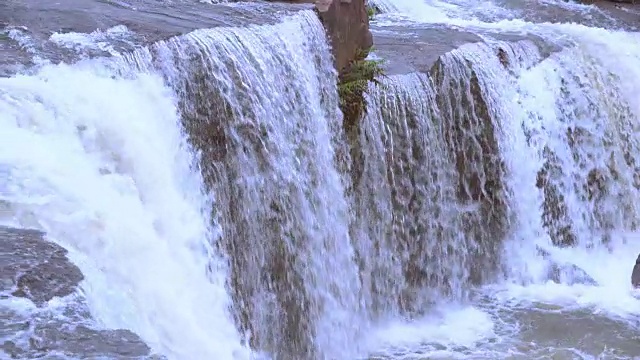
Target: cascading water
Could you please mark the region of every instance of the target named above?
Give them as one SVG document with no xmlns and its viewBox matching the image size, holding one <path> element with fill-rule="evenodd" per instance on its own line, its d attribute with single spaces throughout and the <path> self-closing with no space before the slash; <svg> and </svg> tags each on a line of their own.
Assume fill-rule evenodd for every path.
<svg viewBox="0 0 640 360">
<path fill-rule="evenodd" d="M 639 189 L 637 174 L 640 75 L 638 35 L 572 24 L 537 23 L 514 18 L 527 12 L 516 3 L 478 2 L 373 1 L 386 13 L 374 20 L 374 32 L 390 25 L 411 30 L 452 25 L 481 36 L 482 42 L 464 45 L 441 56 L 427 72 L 388 76 L 365 93 L 367 111 L 352 134 L 343 130 L 332 61 L 323 28 L 313 12 L 305 10 L 271 25 L 196 30 L 124 54 L 105 37 L 97 47 L 113 56 L 54 66 L 41 58 L 28 73 L 0 79 L 0 201 L 3 223 L 46 230 L 49 238 L 65 246 L 86 277 L 80 295 L 86 297 L 91 313 L 104 327 L 132 329 L 157 351 L 171 359 L 249 359 L 260 353 L 272 359 L 434 358 L 630 358 L 640 353 L 637 341 L 639 302 L 629 287 L 629 274 L 640 247 L 637 237 Z M 79 51 L 97 33 L 80 38 L 80 34 L 57 34 L 50 39 Z M 108 34 L 132 33 L 120 26 Z"/>
<path fill-rule="evenodd" d="M 231 359 L 234 343 L 239 344 L 234 327 L 226 315 L 227 299 L 224 287 L 224 274 L 214 274 L 209 279 L 203 270 L 210 259 L 206 246 L 218 236 L 210 226 L 206 202 L 197 168 L 190 166 L 195 160 L 181 133 L 174 98 L 158 76 L 132 73 L 129 78 L 115 77 L 112 71 L 97 62 L 87 62 L 75 65 L 44 66 L 36 75 L 2 79 L 2 147 L 0 158 L 7 176 L 3 177 L 2 200 L 10 204 L 20 225 L 41 227 L 53 239 L 74 250 L 75 259 L 88 278 L 83 289 L 95 317 L 107 326 L 132 329 L 160 351 L 177 356 L 215 356 Z M 219 333 L 209 340 L 211 323 L 219 324 L 213 330 Z"/>
<path fill-rule="evenodd" d="M 629 358 L 640 353 L 634 341 L 638 327 L 634 324 L 640 305 L 630 288 L 629 277 L 640 247 L 637 239 L 638 203 L 637 166 L 640 105 L 636 99 L 640 81 L 635 63 L 640 55 L 640 48 L 617 44 L 636 44 L 638 33 L 612 31 L 573 24 L 531 23 L 520 20 L 479 21 L 468 17 L 472 7 L 468 11 L 437 1 L 412 5 L 409 24 L 392 12 L 402 12 L 404 3 L 391 1 L 378 21 L 374 20 L 374 31 L 392 28 L 451 24 L 480 34 L 486 42 L 466 45 L 442 56 L 427 74 L 433 85 L 420 95 L 444 133 L 463 134 L 447 138 L 445 152 L 429 133 L 423 135 L 432 154 L 447 155 L 458 177 L 467 181 L 466 196 L 491 206 L 493 211 L 484 211 L 479 218 L 485 225 L 496 224 L 499 231 L 489 231 L 489 237 L 466 236 L 461 257 L 440 256 L 447 271 L 463 269 L 456 274 L 473 273 L 473 264 L 485 270 L 488 263 L 464 260 L 479 247 L 490 245 L 482 254 L 491 254 L 505 280 L 494 282 L 490 276 L 482 279 L 486 286 L 472 291 L 471 308 L 437 305 L 425 315 L 427 320 L 383 327 L 373 339 L 386 345 L 385 358 L 418 358 L 427 355 L 471 356 L 475 358 L 503 358 L 508 353 L 517 358 L 564 356 L 571 358 Z M 370 90 L 371 104 L 398 113 L 416 111 L 411 101 L 403 100 L 401 105 L 382 102 L 382 98 L 403 99 L 403 94 L 416 88 L 404 81 L 402 87 L 387 86 L 384 91 Z M 524 40 L 504 42 L 491 40 L 506 32 L 526 33 Z M 418 11 L 421 5 L 448 9 L 446 17 Z M 426 166 L 414 164 L 410 172 L 417 176 L 434 161 L 430 156 Z M 475 317 L 474 325 L 460 322 L 460 313 Z M 462 174 L 484 174 L 474 192 L 473 178 Z M 396 141 L 384 147 L 388 154 L 396 152 Z M 405 123 L 404 117 L 395 114 L 396 125 Z M 455 220 L 463 215 L 452 205 Z M 449 237 L 448 244 L 464 243 Z M 442 273 L 433 268 L 427 274 Z M 469 284 L 462 282 L 463 288 L 469 290 Z M 454 202 L 460 202 L 459 190 Z M 496 188 L 501 195 L 491 195 Z"/>
<path fill-rule="evenodd" d="M 470 285 L 490 275 L 499 248 L 493 238 L 498 234 L 497 221 L 489 220 L 499 204 L 499 183 L 494 177 L 500 176 L 499 164 L 493 159 L 497 154 L 490 143 L 486 148 L 482 142 L 495 140 L 482 127 L 487 118 L 486 109 L 475 111 L 462 108 L 466 103 L 450 103 L 434 90 L 434 84 L 426 75 L 411 74 L 393 77 L 370 89 L 368 96 L 368 115 L 364 118 L 358 146 L 361 150 L 362 172 L 358 175 L 357 208 L 360 231 L 358 238 L 362 276 L 370 277 L 371 309 L 380 316 L 390 316 L 399 312 L 424 312 L 430 303 L 442 296 L 458 299 L 465 298 Z M 453 70 L 451 79 L 448 75 L 436 80 L 443 92 L 457 94 L 446 99 L 466 98 L 471 103 L 479 90 L 456 85 L 470 74 L 460 74 Z M 448 71 L 448 66 L 459 67 L 452 54 L 441 66 Z M 481 167 L 468 167 L 475 162 Z M 457 149 L 468 149 L 463 153 Z"/>
<path fill-rule="evenodd" d="M 278 25 L 248 28 L 204 30 L 153 47 L 147 56 L 157 57 L 159 67 L 170 67 L 186 58 L 191 62 L 178 64 L 178 72 L 167 71 L 172 82 L 187 90 L 183 93 L 185 125 L 194 144 L 203 152 L 203 175 L 218 199 L 214 210 L 223 230 L 222 248 L 232 263 L 231 280 L 237 312 L 237 320 L 248 333 L 253 346 L 267 351 L 277 358 L 331 358 L 348 355 L 358 326 L 359 300 L 359 281 L 349 233 L 349 211 L 344 192 L 345 181 L 336 169 L 335 158 L 343 143 L 335 84 L 336 77 L 323 29 L 317 17 L 311 11 L 305 11 Z"/>
<path fill-rule="evenodd" d="M 338 358 L 354 352 L 360 314 L 358 273 L 349 233 L 349 208 L 344 192 L 346 178 L 337 171 L 336 160 L 347 153 L 338 106 L 336 76 L 323 28 L 313 11 L 303 11 L 275 25 L 198 30 L 107 60 L 84 61 L 74 65 L 45 66 L 35 75 L 3 79 L 3 146 L 0 158 L 10 174 L 3 185 L 2 200 L 10 202 L 18 225 L 42 227 L 51 238 L 71 248 L 87 279 L 83 287 L 92 312 L 105 326 L 132 329 L 159 352 L 172 358 L 240 358 L 242 340 L 278 359 Z M 63 78 L 74 83 L 74 90 L 55 94 Z M 248 336 L 241 340 L 226 310 L 232 309 L 236 324 Z M 231 307 L 225 288 L 228 274 L 232 301 Z"/>
<path fill-rule="evenodd" d="M 3 170 L 1 199 L 11 205 L 15 221 L 21 226 L 42 228 L 53 239 L 71 249 L 73 257 L 87 278 L 83 288 L 93 315 L 107 327 L 126 328 L 136 331 L 155 349 L 173 357 L 202 357 L 231 358 L 240 348 L 239 338 L 226 310 L 229 305 L 224 287 L 225 273 L 213 273 L 208 277 L 204 270 L 210 261 L 217 261 L 208 247 L 219 235 L 210 223 L 208 199 L 195 163 L 197 159 L 182 134 L 175 98 L 158 75 L 130 72 L 126 77 L 114 75 L 114 71 L 98 61 L 88 61 L 73 65 L 47 65 L 31 76 L 20 75 L 0 80 L 2 97 L 0 116 L 2 122 L 0 160 Z"/>
</svg>

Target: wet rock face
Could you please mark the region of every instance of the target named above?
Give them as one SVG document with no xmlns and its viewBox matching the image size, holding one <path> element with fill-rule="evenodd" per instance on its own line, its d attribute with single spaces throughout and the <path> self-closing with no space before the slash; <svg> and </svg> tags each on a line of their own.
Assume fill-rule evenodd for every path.
<svg viewBox="0 0 640 360">
<path fill-rule="evenodd" d="M 494 276 L 498 271 L 501 242 L 507 231 L 509 218 L 506 203 L 506 191 L 504 186 L 505 166 L 500 154 L 497 132 L 491 111 L 482 88 L 478 74 L 469 61 L 464 61 L 451 57 L 442 57 L 432 68 L 430 73 L 437 90 L 436 100 L 438 104 L 443 123 L 447 125 L 444 130 L 450 155 L 456 166 L 458 178 L 457 197 L 460 204 L 473 210 L 462 214 L 466 237 L 475 240 L 470 246 L 471 269 L 470 282 L 474 284 L 481 284 Z"/>
<path fill-rule="evenodd" d="M 83 276 L 79 268 L 72 264 L 66 256 L 67 252 L 64 248 L 44 240 L 43 233 L 33 230 L 17 229 L 0 226 L 0 358 L 26 359 L 41 358 L 53 359 L 72 358 L 149 359 L 158 357 L 150 355 L 150 348 L 135 334 L 127 330 L 108 330 L 98 329 L 95 322 L 91 317 L 84 298 L 77 294 L 76 289 Z M 60 302 L 48 303 L 56 297 L 62 298 Z"/>
<path fill-rule="evenodd" d="M 563 264 L 552 262 L 548 268 L 548 279 L 557 283 L 562 283 L 570 285 L 579 284 L 594 286 L 598 286 L 597 281 L 590 276 L 582 269 L 576 265 L 572 264 Z"/>
<path fill-rule="evenodd" d="M 568 213 L 568 209 L 564 197 L 559 188 L 560 179 L 562 175 L 562 171 L 559 160 L 554 152 L 548 148 L 545 148 L 544 155 L 546 160 L 543 167 L 539 172 L 537 178 L 536 186 L 541 189 L 544 197 L 543 204 L 543 214 L 542 218 L 544 226 L 547 230 L 551 238 L 554 245 L 560 247 L 572 246 L 576 245 L 578 241 L 572 227 L 571 220 Z"/>
<path fill-rule="evenodd" d="M 369 28 L 369 18 L 364 0 L 278 0 L 276 2 L 299 3 L 315 3 L 317 13 L 324 26 L 330 41 L 335 61 L 335 67 L 341 73 L 348 65 L 354 61 L 363 59 L 373 44 L 373 38 Z"/>
<path fill-rule="evenodd" d="M 69 262 L 66 257 L 67 251 L 57 245 L 46 242 L 42 239 L 42 233 L 32 230 L 17 230 L 0 227 L 0 292 L 12 291 L 12 295 L 29 299 L 39 306 L 57 296 L 62 297 L 69 295 L 75 290 L 75 286 L 83 279 L 83 275 L 77 267 Z"/>
<path fill-rule="evenodd" d="M 369 18 L 364 0 L 318 0 L 316 3 L 320 19 L 324 26 L 330 39 L 335 59 L 335 64 L 336 68 L 339 72 L 346 68 L 353 61 L 364 57 L 373 44 L 373 38 L 369 28 Z"/>
<path fill-rule="evenodd" d="M 635 265 L 633 269 L 631 279 L 632 285 L 636 288 L 640 288 L 640 256 L 639 254 L 636 260 Z"/>
<path fill-rule="evenodd" d="M 45 358 L 49 359 L 76 358 L 144 359 L 162 359 L 157 356 L 149 356 L 149 347 L 133 333 L 127 330 L 98 330 L 91 328 L 87 325 L 72 323 L 68 319 L 62 320 L 57 319 L 58 315 L 50 313 L 27 318 L 22 315 L 7 309 L 0 309 L 1 320 L 0 321 L 0 334 L 5 339 L 0 345 L 0 353 L 14 359 L 22 359 Z M 54 353 L 61 357 L 55 357 Z"/>
<path fill-rule="evenodd" d="M 547 279 L 560 284 L 566 284 L 570 285 L 579 284 L 594 286 L 599 286 L 598 282 L 577 265 L 568 263 L 562 263 L 554 260 L 552 254 L 546 250 L 538 247 L 538 256 L 548 261 L 546 270 L 547 272 Z"/>
</svg>

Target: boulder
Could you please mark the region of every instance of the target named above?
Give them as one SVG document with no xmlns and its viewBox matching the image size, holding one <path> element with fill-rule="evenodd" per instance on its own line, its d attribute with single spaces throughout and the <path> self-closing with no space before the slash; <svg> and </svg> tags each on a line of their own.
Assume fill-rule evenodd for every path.
<svg viewBox="0 0 640 360">
<path fill-rule="evenodd" d="M 325 28 L 331 44 L 335 60 L 335 67 L 340 72 L 355 60 L 360 60 L 364 58 L 373 44 L 373 38 L 369 28 L 369 19 L 365 2 L 364 0 L 316 0 L 316 7 L 319 17 Z"/>
<path fill-rule="evenodd" d="M 582 269 L 574 264 L 563 264 L 551 262 L 548 267 L 548 279 L 554 282 L 564 284 L 571 285 L 580 284 L 594 286 L 598 286 L 597 280 L 595 280 Z"/>
<path fill-rule="evenodd" d="M 552 258 L 552 254 L 548 251 L 538 246 L 537 251 L 537 255 L 548 261 L 547 268 L 547 279 L 560 284 L 569 284 L 567 285 L 581 284 L 594 286 L 598 286 L 597 281 L 590 276 L 581 268 L 574 264 L 566 263 L 561 263 Z"/>
<path fill-rule="evenodd" d="M 632 272 L 631 278 L 631 282 L 635 289 L 636 288 L 640 288 L 640 254 L 639 254 L 636 260 L 635 265 Z"/>
<path fill-rule="evenodd" d="M 64 297 L 74 292 L 76 286 L 83 278 L 82 272 L 66 258 L 67 251 L 63 248 L 50 242 L 44 241 L 40 232 L 32 230 L 22 230 L 0 227 L 0 292 L 11 292 L 13 296 L 28 298 L 40 307 L 55 296 Z"/>
<path fill-rule="evenodd" d="M 369 17 L 365 0 L 269 0 L 273 2 L 283 2 L 296 4 L 315 3 L 315 8 L 319 18 L 325 29 L 332 48 L 336 68 L 340 74 L 354 61 L 364 59 L 368 54 L 369 49 L 373 46 L 373 37 L 369 28 Z"/>
<path fill-rule="evenodd" d="M 0 226 L 0 358 L 28 359 L 39 358 L 68 358 L 153 359 L 162 358 L 151 354 L 149 346 L 143 342 L 139 336 L 128 330 L 120 329 L 101 329 L 91 316 L 85 300 L 77 291 L 77 286 L 84 278 L 79 268 L 69 261 L 66 250 L 58 245 L 44 240 L 44 233 L 34 230 L 18 229 Z M 62 299 L 51 306 L 49 301 L 57 297 Z"/>
</svg>

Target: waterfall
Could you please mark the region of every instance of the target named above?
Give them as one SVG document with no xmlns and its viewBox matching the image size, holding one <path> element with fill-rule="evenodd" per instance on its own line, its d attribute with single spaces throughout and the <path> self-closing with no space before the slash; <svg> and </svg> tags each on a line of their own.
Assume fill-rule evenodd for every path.
<svg viewBox="0 0 640 360">
<path fill-rule="evenodd" d="M 175 70 L 164 71 L 182 94 L 185 124 L 192 142 L 203 154 L 202 170 L 207 184 L 216 195 L 215 217 L 220 223 L 223 233 L 220 246 L 231 262 L 231 285 L 235 300 L 236 320 L 248 334 L 251 344 L 280 358 L 308 358 L 345 356 L 352 347 L 358 325 L 359 301 L 358 273 L 349 234 L 349 209 L 345 194 L 345 178 L 337 171 L 336 158 L 345 153 L 336 88 L 336 76 L 323 28 L 313 12 L 304 11 L 276 25 L 196 31 L 183 37 L 159 44 L 133 60 L 139 64 L 145 56 L 155 59 L 158 68 L 170 68 L 183 59 L 190 59 Z"/>
<path fill-rule="evenodd" d="M 145 45 L 131 43 L 126 52 L 105 34 L 138 37 L 133 28 L 116 27 L 107 32 L 54 34 L 49 41 L 28 48 L 28 32 L 20 33 L 20 49 L 35 57 L 27 71 L 0 78 L 0 221 L 17 227 L 43 229 L 48 239 L 64 246 L 85 277 L 74 297 L 82 297 L 100 327 L 130 329 L 167 359 L 417 359 L 435 357 L 470 358 L 627 357 L 640 353 L 635 337 L 640 303 L 628 280 L 638 251 L 640 125 L 638 33 L 608 30 L 570 23 L 538 22 L 512 17 L 525 11 L 518 4 L 487 1 L 471 8 L 466 0 L 436 1 L 371 0 L 383 11 L 374 31 L 401 26 L 418 38 L 435 27 L 446 38 L 448 24 L 479 35 L 481 41 L 455 47 L 422 72 L 389 75 L 370 83 L 364 95 L 366 111 L 345 129 L 337 91 L 338 78 L 323 26 L 313 11 L 285 12 L 273 24 L 200 29 Z M 84 57 L 83 46 L 96 47 L 111 55 L 83 59 L 72 64 L 52 64 L 39 52 L 54 43 Z"/>
<path fill-rule="evenodd" d="M 96 318 L 108 327 L 132 329 L 158 351 L 172 358 L 205 358 L 228 359 L 239 357 L 242 340 L 276 358 L 334 358 L 352 352 L 360 313 L 358 273 L 349 232 L 349 207 L 345 195 L 346 175 L 337 171 L 336 160 L 346 153 L 336 90 L 336 76 L 323 28 L 313 12 L 305 10 L 274 25 L 199 30 L 108 60 L 88 60 L 72 65 L 44 66 L 34 75 L 1 79 L 3 124 L 1 163 L 10 176 L 2 180 L 2 200 L 10 203 L 18 225 L 42 228 L 51 238 L 69 248 L 88 279 L 82 289 Z M 61 92 L 71 82 L 74 89 Z"/>
<path fill-rule="evenodd" d="M 623 49 L 613 43 L 637 41 L 636 33 L 615 32 L 578 25 L 544 23 L 463 21 L 450 17 L 449 22 L 493 31 L 497 29 L 532 32 L 531 40 L 511 42 L 493 41 L 490 34 L 483 43 L 465 45 L 442 56 L 429 73 L 429 79 L 434 82 L 437 104 L 431 104 L 431 109 L 444 119 L 462 121 L 450 131 L 464 133 L 455 135 L 452 152 L 479 145 L 478 154 L 460 153 L 463 159 L 456 164 L 486 166 L 479 178 L 485 189 L 465 188 L 467 197 L 490 196 L 487 186 L 503 187 L 506 211 L 495 216 L 512 232 L 505 237 L 547 238 L 535 244 L 546 248 L 550 245 L 576 247 L 587 249 L 609 244 L 616 233 L 636 231 L 638 214 L 634 205 L 637 195 L 636 162 L 637 142 L 632 134 L 637 132 L 638 105 L 633 96 L 638 69 L 626 65 L 636 60 L 638 55 L 635 47 Z M 403 1 L 387 1 L 388 11 L 403 11 Z M 391 89 L 384 97 L 395 96 L 415 86 L 406 84 L 402 90 Z M 415 6 L 429 5 L 445 7 L 450 3 L 424 1 Z M 430 89 L 422 93 L 425 102 L 432 102 L 434 90 Z M 603 54 L 616 54 L 626 61 L 611 62 L 612 56 Z M 403 104 L 404 111 L 413 107 L 409 104 Z M 487 160 L 495 163 L 486 169 Z M 491 174 L 496 179 L 481 179 Z M 528 188 L 529 193 L 523 194 L 522 188 Z M 495 198 L 488 201 L 496 205 Z"/>
<path fill-rule="evenodd" d="M 220 262 L 209 246 L 220 236 L 211 224 L 209 213 L 210 205 L 196 164 L 197 156 L 188 144 L 181 129 L 175 97 L 159 75 L 131 71 L 125 76 L 116 75 L 113 69 L 97 61 L 86 61 L 73 65 L 46 65 L 34 74 L 0 79 L 0 111 L 1 131 L 0 160 L 3 176 L 0 185 L 0 199 L 10 204 L 14 222 L 22 226 L 44 229 L 51 239 L 67 247 L 86 277 L 82 290 L 96 319 L 107 327 L 130 329 L 137 332 L 156 350 L 174 357 L 202 357 L 231 358 L 240 348 L 240 341 L 227 310 L 229 299 L 224 288 L 225 274 L 217 271 L 208 276 L 204 270 L 209 262 Z"/>
<path fill-rule="evenodd" d="M 537 164 L 513 180 L 536 186 L 539 198 L 523 201 L 520 216 L 536 212 L 539 223 L 523 226 L 522 230 L 530 232 L 525 237 L 534 238 L 536 233 L 547 239 L 537 244 L 563 259 L 575 263 L 585 270 L 606 288 L 606 284 L 614 286 L 607 291 L 616 291 L 624 297 L 629 274 L 622 270 L 613 280 L 610 273 L 604 273 L 588 257 L 600 258 L 607 255 L 626 258 L 628 266 L 633 264 L 638 250 L 633 233 L 637 231 L 638 207 L 637 157 L 640 153 L 636 135 L 640 129 L 638 121 L 640 108 L 635 96 L 639 73 L 630 65 L 640 57 L 640 49 L 616 47 L 615 42 L 636 41 L 636 34 L 612 33 L 603 30 L 595 30 L 590 33 L 575 35 L 575 43 L 552 55 L 522 74 L 516 82 L 518 107 L 512 106 L 509 114 L 521 119 L 521 138 L 513 145 L 519 154 L 527 154 L 528 160 Z M 607 55 L 603 55 L 603 37 L 607 39 Z M 613 64 L 609 58 L 614 54 L 622 62 Z M 520 158 L 514 161 L 520 165 L 524 159 Z"/>
<path fill-rule="evenodd" d="M 505 161 L 506 144 L 501 140 L 506 131 L 500 121 L 502 103 L 492 86 L 501 80 L 492 74 L 492 70 L 505 68 L 508 57 L 531 61 L 539 56 L 536 46 L 529 42 L 510 43 L 498 42 L 494 44 L 469 44 L 442 56 L 429 75 L 417 73 L 391 76 L 369 89 L 367 96 L 368 112 L 364 118 L 358 145 L 362 152 L 355 162 L 361 169 L 357 175 L 357 193 L 359 258 L 371 282 L 373 309 L 382 308 L 381 314 L 388 315 L 402 311 L 424 311 L 429 303 L 444 298 L 463 300 L 473 285 L 495 279 L 501 265 L 502 239 L 507 235 L 514 214 L 509 205 L 510 192 Z"/>
<path fill-rule="evenodd" d="M 464 45 L 441 56 L 428 72 L 391 77 L 368 91 L 369 112 L 364 119 L 361 139 L 362 193 L 373 197 L 357 207 L 373 222 L 362 221 L 366 235 L 373 247 L 359 249 L 358 253 L 371 253 L 363 261 L 371 270 L 373 287 L 385 314 L 405 314 L 403 293 L 419 293 L 417 307 L 425 314 L 405 323 L 387 322 L 373 338 L 381 358 L 416 357 L 441 354 L 490 358 L 509 352 L 521 341 L 537 341 L 532 348 L 519 354 L 526 357 L 568 353 L 578 356 L 627 356 L 638 352 L 627 340 L 637 329 L 636 320 L 640 305 L 630 287 L 629 278 L 640 248 L 638 240 L 638 140 L 640 105 L 637 99 L 639 75 L 636 64 L 639 56 L 638 34 L 570 24 L 541 23 L 501 19 L 486 21 L 466 18 L 467 14 L 454 10 L 453 2 L 425 1 L 414 5 L 409 15 L 401 1 L 390 1 L 375 31 L 386 31 L 386 26 L 413 26 L 406 17 L 429 24 L 451 24 L 482 34 L 483 42 Z M 407 243 L 415 247 L 406 252 L 419 260 L 422 277 L 435 280 L 412 287 L 405 271 L 412 259 L 404 253 Z M 589 348 L 577 344 L 587 337 L 589 327 L 626 334 L 619 340 L 601 336 Z M 562 337 L 556 344 L 549 340 L 548 326 L 555 321 L 565 324 L 567 330 L 580 329 L 575 337 Z M 430 230 L 430 221 L 456 229 L 442 238 Z M 444 17 L 416 10 L 422 5 L 451 9 Z M 420 186 L 430 188 L 428 206 L 415 207 L 422 196 L 415 190 Z M 520 40 L 498 41 L 501 32 L 524 33 Z M 402 223 L 396 228 L 410 232 L 418 223 L 423 228 L 407 237 L 394 232 L 394 223 Z M 527 322 L 532 329 L 518 336 L 518 323 Z M 460 323 L 458 316 L 474 317 L 475 325 Z M 554 319 L 547 309 L 560 309 L 566 314 Z M 428 156 L 414 156 L 421 145 Z M 433 167 L 441 174 L 425 177 Z"/>
<path fill-rule="evenodd" d="M 356 206 L 359 231 L 358 238 L 361 270 L 368 278 L 364 282 L 371 289 L 369 309 L 379 316 L 390 316 L 401 311 L 424 311 L 426 306 L 440 295 L 455 293 L 459 299 L 465 290 L 461 284 L 467 281 L 470 273 L 461 266 L 466 260 L 465 242 L 462 221 L 457 215 L 462 211 L 474 212 L 474 204 L 456 204 L 456 170 L 446 144 L 445 125 L 437 109 L 436 94 L 429 78 L 424 75 L 410 74 L 390 77 L 378 85 L 372 85 L 367 96 L 368 112 L 363 121 L 358 147 L 362 152 L 359 160 L 361 164 L 357 182 Z"/>
</svg>

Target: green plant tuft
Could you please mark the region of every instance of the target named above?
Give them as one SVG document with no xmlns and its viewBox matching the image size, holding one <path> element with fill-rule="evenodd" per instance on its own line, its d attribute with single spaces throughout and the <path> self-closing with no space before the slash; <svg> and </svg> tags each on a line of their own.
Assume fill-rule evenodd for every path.
<svg viewBox="0 0 640 360">
<path fill-rule="evenodd" d="M 376 9 L 371 6 L 367 6 L 367 10 L 368 18 L 371 19 L 373 18 L 376 13 Z"/>
<path fill-rule="evenodd" d="M 368 4 L 366 5 L 366 9 L 368 16 L 368 17 L 370 21 L 373 17 L 381 12 L 379 8 L 373 5 Z"/>
<path fill-rule="evenodd" d="M 365 102 L 363 94 L 367 89 L 369 81 L 379 85 L 379 78 L 384 76 L 384 69 L 382 68 L 383 60 L 369 60 L 363 59 L 366 55 L 364 51 L 361 51 L 357 60 L 353 61 L 347 68 L 339 78 L 338 91 L 341 109 L 345 118 L 345 124 L 348 127 L 356 122 L 366 110 Z"/>
</svg>

